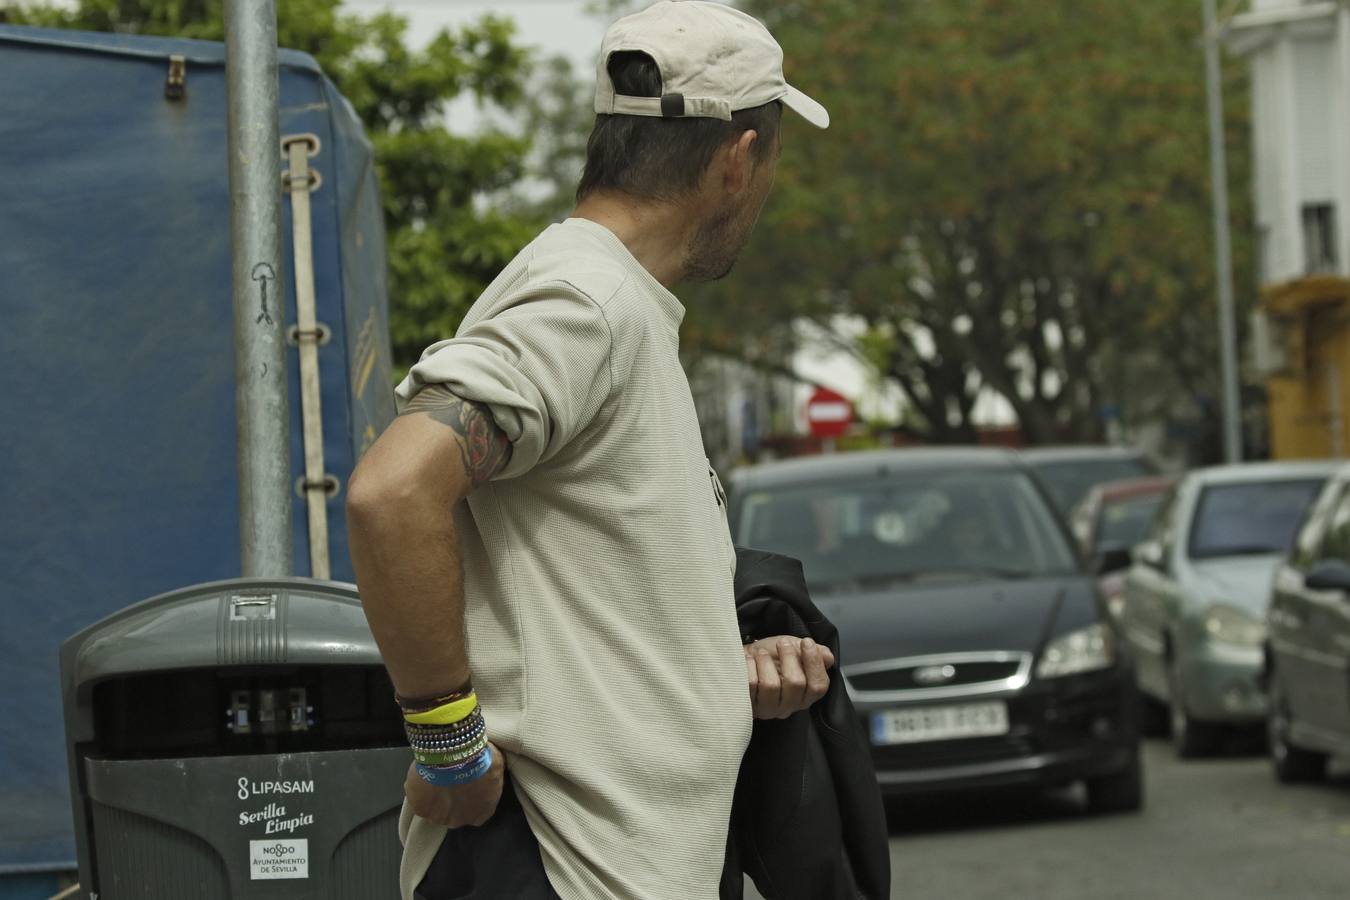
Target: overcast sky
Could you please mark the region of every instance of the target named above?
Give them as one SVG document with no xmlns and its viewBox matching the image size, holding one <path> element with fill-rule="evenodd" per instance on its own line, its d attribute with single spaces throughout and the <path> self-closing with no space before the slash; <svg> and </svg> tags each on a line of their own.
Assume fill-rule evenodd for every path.
<svg viewBox="0 0 1350 900">
<path fill-rule="evenodd" d="M 571 62 L 578 77 L 591 79 L 603 32 L 607 24 L 603 17 L 587 12 L 588 0 L 497 0 L 491 3 L 472 0 L 344 0 L 343 7 L 357 14 L 370 14 L 389 8 L 409 21 L 408 42 L 415 47 L 425 46 L 442 28 L 453 28 L 474 22 L 489 14 L 510 19 L 515 23 L 518 43 L 534 50 L 541 59 L 562 55 Z M 484 114 L 472 97 L 465 96 L 451 103 L 448 108 L 450 127 L 457 132 L 474 132 L 484 125 Z"/>
<path fill-rule="evenodd" d="M 424 45 L 443 27 L 461 25 L 491 14 L 512 19 L 516 24 L 520 43 L 541 50 L 545 56 L 563 55 L 584 71 L 593 69 L 605 23 L 602 17 L 588 13 L 586 0 L 497 0 L 493 2 L 471 2 L 467 0 L 345 0 L 344 7 L 356 13 L 370 13 L 389 8 L 407 18 L 410 24 L 409 39 L 414 46 Z"/>
</svg>

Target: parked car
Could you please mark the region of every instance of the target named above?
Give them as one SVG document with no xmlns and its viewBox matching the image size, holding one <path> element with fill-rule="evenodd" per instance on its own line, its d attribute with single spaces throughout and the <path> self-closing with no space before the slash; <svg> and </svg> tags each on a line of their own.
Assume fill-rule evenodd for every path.
<svg viewBox="0 0 1350 900">
<path fill-rule="evenodd" d="M 1129 448 L 1100 445 L 1077 445 L 1073 446 L 1039 447 L 1022 450 L 1021 456 L 1048 490 L 1061 514 L 1068 516 L 1094 486 L 1113 481 L 1159 474 L 1156 465 L 1142 452 Z"/>
<path fill-rule="evenodd" d="M 1290 555 L 1278 569 L 1267 619 L 1268 636 L 1265 655 L 1265 677 L 1269 698 L 1267 722 L 1269 748 L 1276 776 L 1283 782 L 1319 780 L 1325 775 L 1329 756 L 1350 752 L 1350 605 L 1350 467 L 1340 469 L 1328 483 L 1303 524 Z"/>
<path fill-rule="evenodd" d="M 738 543 L 800 558 L 815 601 L 840 630 L 843 677 L 871 740 L 880 785 L 886 794 L 1010 784 L 1054 785 L 1083 780 L 1093 811 L 1133 810 L 1143 802 L 1132 676 L 1117 649 L 1092 575 L 1084 569 L 1063 523 L 1028 470 L 1012 451 L 975 448 L 854 453 L 767 464 L 736 472 L 732 482 L 732 528 Z"/>
<path fill-rule="evenodd" d="M 1113 619 L 1119 620 L 1122 608 L 1125 574 L 1132 562 L 1131 549 L 1145 537 L 1175 480 L 1167 475 L 1110 482 L 1095 486 L 1074 510 L 1070 518 L 1070 527 L 1084 557 L 1098 574 L 1100 590 Z"/>
<path fill-rule="evenodd" d="M 1126 577 L 1121 625 L 1126 644 L 1133 656 L 1138 687 L 1149 700 L 1145 707 L 1145 729 L 1170 730 L 1177 753 L 1184 758 L 1212 753 L 1225 727 L 1260 724 L 1266 716 L 1266 695 L 1260 684 L 1266 615 L 1274 572 L 1290 546 L 1307 509 L 1337 466 L 1329 462 L 1283 462 L 1215 467 L 1195 471 L 1183 477 L 1168 498 L 1148 538 L 1135 549 L 1135 561 Z"/>
</svg>

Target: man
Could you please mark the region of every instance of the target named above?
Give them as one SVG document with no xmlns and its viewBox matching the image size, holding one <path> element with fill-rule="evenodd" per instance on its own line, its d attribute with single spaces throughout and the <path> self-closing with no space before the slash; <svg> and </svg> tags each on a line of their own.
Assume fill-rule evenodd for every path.
<svg viewBox="0 0 1350 900">
<path fill-rule="evenodd" d="M 664 1 L 612 25 L 603 42 L 596 95 L 597 115 L 574 217 L 543 232 L 488 287 L 452 339 L 431 346 L 397 390 L 401 414 L 361 462 L 351 481 L 348 504 L 352 555 L 367 616 L 404 709 L 417 763 L 405 783 L 403 897 L 521 900 L 711 900 L 717 893 L 737 772 L 754 717 L 784 717 L 824 695 L 831 654 L 809 641 L 776 637 L 742 648 L 732 598 L 733 553 L 720 485 L 704 453 L 677 345 L 683 308 L 668 286 L 726 275 L 747 239 L 773 183 L 784 104 L 823 129 L 827 112 L 783 81 L 781 49 L 760 22 L 721 4 Z"/>
</svg>

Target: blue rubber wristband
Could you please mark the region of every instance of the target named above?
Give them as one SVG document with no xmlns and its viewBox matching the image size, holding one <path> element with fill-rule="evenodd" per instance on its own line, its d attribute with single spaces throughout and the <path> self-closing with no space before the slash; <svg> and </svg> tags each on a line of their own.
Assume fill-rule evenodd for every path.
<svg viewBox="0 0 1350 900">
<path fill-rule="evenodd" d="M 486 775 L 492 766 L 493 759 L 491 746 L 485 748 L 480 758 L 472 763 L 452 768 L 434 767 L 416 763 L 416 771 L 423 780 L 434 786 L 457 786 L 470 783 Z"/>
</svg>

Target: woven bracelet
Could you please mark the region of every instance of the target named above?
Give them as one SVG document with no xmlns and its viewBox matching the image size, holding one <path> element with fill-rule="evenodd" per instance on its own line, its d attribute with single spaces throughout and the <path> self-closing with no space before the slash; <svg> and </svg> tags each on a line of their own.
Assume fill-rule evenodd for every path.
<svg viewBox="0 0 1350 900">
<path fill-rule="evenodd" d="M 406 698 L 396 694 L 395 699 L 405 715 L 411 713 L 425 712 L 466 698 L 474 693 L 474 687 L 470 684 L 459 690 L 428 698 Z"/>
</svg>

